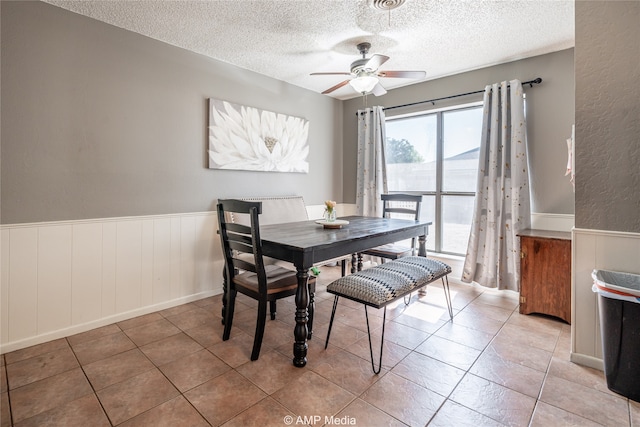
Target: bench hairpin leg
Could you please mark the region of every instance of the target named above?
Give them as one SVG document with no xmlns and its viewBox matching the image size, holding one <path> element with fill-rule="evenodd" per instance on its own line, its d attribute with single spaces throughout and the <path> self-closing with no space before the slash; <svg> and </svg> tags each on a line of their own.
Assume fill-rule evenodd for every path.
<svg viewBox="0 0 640 427">
<path fill-rule="evenodd" d="M 408 294 L 403 297 L 404 303 L 407 307 L 410 303 L 411 299 L 411 293 Z"/>
<path fill-rule="evenodd" d="M 442 279 L 443 287 L 450 317 L 451 321 L 453 318 L 453 314 L 452 303 L 450 293 L 449 285 L 447 276 L 443 276 Z"/>
<path fill-rule="evenodd" d="M 378 369 L 376 370 L 374 362 L 372 347 L 372 341 L 367 310 L 367 306 L 365 304 L 365 313 L 366 319 L 369 344 L 371 363 L 374 374 L 379 374 L 381 370 L 382 362 L 382 358 L 384 339 L 384 335 L 386 320 L 386 306 L 384 307 L 382 333 L 380 351 Z"/>
<path fill-rule="evenodd" d="M 339 298 L 340 297 L 336 295 L 334 299 L 334 300 L 330 322 L 328 328 L 327 335 L 325 343 L 325 349 L 327 348 L 334 318 Z"/>
</svg>

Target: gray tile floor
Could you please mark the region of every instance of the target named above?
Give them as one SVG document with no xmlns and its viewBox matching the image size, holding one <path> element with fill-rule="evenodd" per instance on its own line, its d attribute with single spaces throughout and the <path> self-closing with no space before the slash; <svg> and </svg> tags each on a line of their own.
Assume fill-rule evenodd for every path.
<svg viewBox="0 0 640 427">
<path fill-rule="evenodd" d="M 294 298 L 278 301 L 278 319 L 268 323 L 259 361 L 249 361 L 255 324 L 255 302 L 239 297 L 231 340 L 222 342 L 221 296 L 213 297 L 99 328 L 91 331 L 2 355 L 0 426 L 208 426 L 285 426 L 289 425 L 428 426 L 640 426 L 640 404 L 608 391 L 602 372 L 570 363 L 570 325 L 544 317 L 519 315 L 516 298 L 475 287 L 451 283 L 455 317 L 449 323 L 441 285 L 429 285 L 426 297 L 415 295 L 407 307 L 401 302 L 388 309 L 382 373 L 372 374 L 363 306 L 341 300 L 328 349 L 323 348 L 333 299 L 323 288 L 339 275 L 339 268 L 324 267 L 319 279 L 314 336 L 309 342 L 308 365 L 300 370 L 291 364 Z M 379 339 L 383 311 L 373 311 L 374 339 Z"/>
</svg>

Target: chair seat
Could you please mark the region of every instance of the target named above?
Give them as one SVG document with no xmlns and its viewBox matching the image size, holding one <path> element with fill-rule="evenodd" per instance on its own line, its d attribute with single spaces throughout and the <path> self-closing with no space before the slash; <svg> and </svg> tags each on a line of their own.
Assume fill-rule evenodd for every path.
<svg viewBox="0 0 640 427">
<path fill-rule="evenodd" d="M 406 256 L 412 255 L 413 251 L 411 247 L 398 245 L 394 244 L 387 244 L 370 249 L 363 252 L 363 254 L 372 256 L 376 256 L 385 258 L 390 259 L 395 259 Z"/>
<path fill-rule="evenodd" d="M 269 294 L 297 288 L 297 281 L 296 272 L 276 265 L 265 265 L 265 271 L 267 278 L 267 293 Z M 234 280 L 236 284 L 252 290 L 258 293 L 258 277 L 256 273 L 250 272 L 245 272 L 236 276 Z M 310 276 L 309 280 L 315 279 Z"/>
</svg>

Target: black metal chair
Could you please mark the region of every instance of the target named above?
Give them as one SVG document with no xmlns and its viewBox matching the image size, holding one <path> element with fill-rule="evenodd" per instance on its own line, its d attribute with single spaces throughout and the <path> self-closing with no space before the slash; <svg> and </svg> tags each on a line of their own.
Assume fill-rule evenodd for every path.
<svg viewBox="0 0 640 427">
<path fill-rule="evenodd" d="M 230 199 L 218 201 L 217 213 L 225 266 L 226 299 L 224 313 L 224 325 L 223 340 L 229 340 L 234 315 L 235 299 L 238 291 L 258 301 L 257 321 L 251 360 L 258 360 L 265 328 L 267 311 L 267 303 L 272 304 L 272 320 L 275 316 L 275 300 L 295 295 L 298 285 L 296 272 L 276 265 L 264 265 L 259 225 L 259 218 L 262 208 L 262 203 Z M 250 214 L 250 226 L 229 222 L 225 219 L 228 212 L 244 214 Z M 314 309 L 312 296 L 315 292 L 315 277 L 309 277 L 308 284 L 311 297 L 309 307 L 309 318 L 308 322 L 310 329 L 313 322 Z"/>
<path fill-rule="evenodd" d="M 394 214 L 412 215 L 414 220 L 418 220 L 420 216 L 420 211 L 422 195 L 398 194 L 382 194 L 381 199 L 383 202 L 383 218 L 390 218 Z M 411 246 L 402 245 L 395 243 L 384 245 L 361 252 L 362 255 L 367 255 L 381 258 L 382 262 L 386 259 L 394 260 L 405 256 L 416 255 L 416 238 L 411 238 Z M 358 270 L 362 270 L 360 262 Z"/>
</svg>

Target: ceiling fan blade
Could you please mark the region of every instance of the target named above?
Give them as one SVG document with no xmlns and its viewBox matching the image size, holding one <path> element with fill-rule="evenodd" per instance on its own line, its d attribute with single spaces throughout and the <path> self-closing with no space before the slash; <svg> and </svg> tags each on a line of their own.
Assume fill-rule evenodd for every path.
<svg viewBox="0 0 640 427">
<path fill-rule="evenodd" d="M 314 72 L 309 75 L 351 75 L 351 73 L 347 72 Z"/>
<path fill-rule="evenodd" d="M 365 69 L 376 70 L 383 64 L 390 59 L 388 56 L 381 55 L 377 54 L 374 54 L 367 62 L 363 67 Z"/>
<path fill-rule="evenodd" d="M 344 86 L 349 83 L 350 79 L 343 81 L 332 87 L 322 92 L 322 94 L 327 94 L 332 92 Z"/>
<path fill-rule="evenodd" d="M 381 71 L 376 74 L 380 77 L 403 78 L 417 79 L 421 79 L 426 77 L 426 72 L 422 71 Z"/>
<path fill-rule="evenodd" d="M 377 83 L 372 90 L 371 93 L 376 96 L 380 96 L 386 94 L 387 92 L 385 88 L 379 83 Z"/>
</svg>

